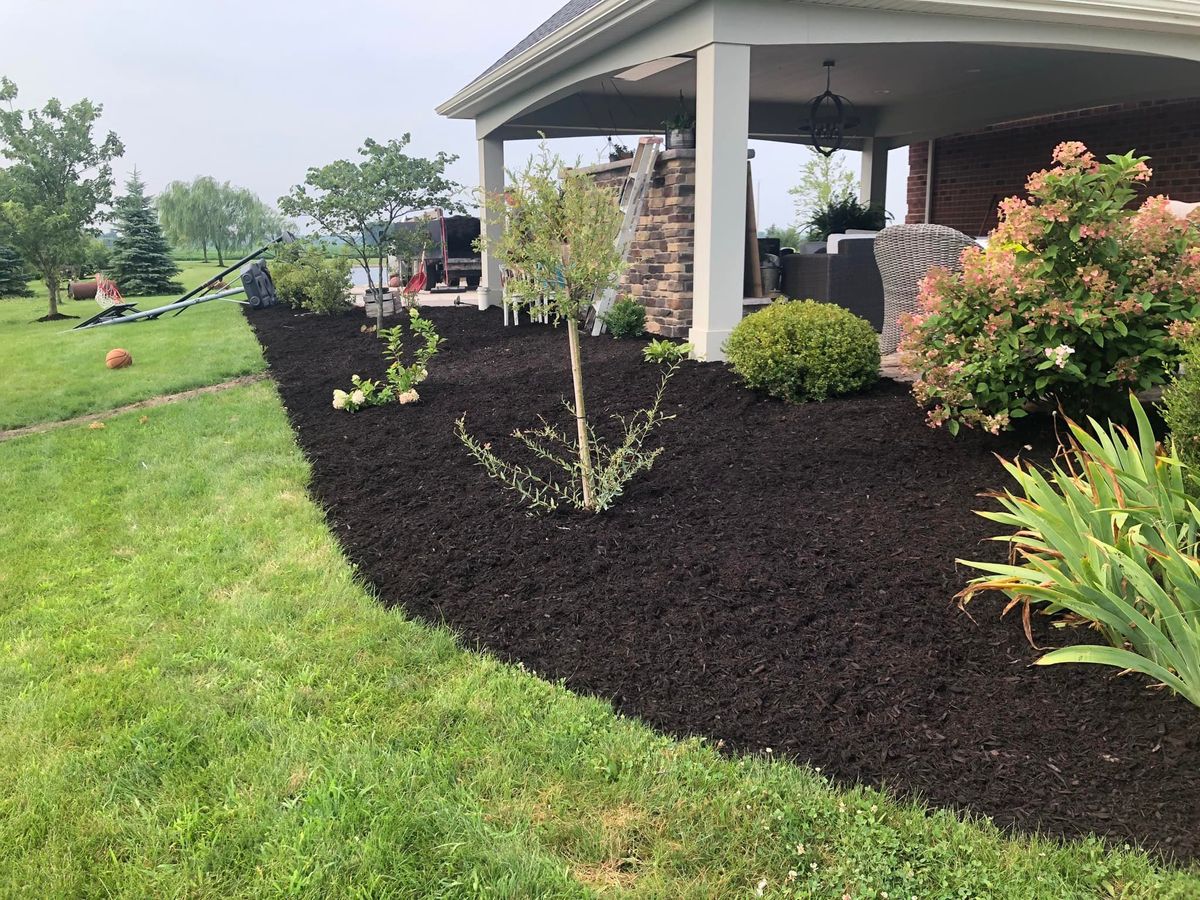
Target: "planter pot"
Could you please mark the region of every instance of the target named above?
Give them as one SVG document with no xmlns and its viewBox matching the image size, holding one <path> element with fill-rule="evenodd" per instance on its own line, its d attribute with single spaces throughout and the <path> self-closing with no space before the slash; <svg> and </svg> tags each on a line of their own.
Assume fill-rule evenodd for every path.
<svg viewBox="0 0 1200 900">
<path fill-rule="evenodd" d="M 399 275 L 390 275 L 388 283 L 390 288 L 393 289 L 399 288 L 401 285 L 401 280 Z"/>
<path fill-rule="evenodd" d="M 689 129 L 671 129 L 666 132 L 666 150 L 694 150 L 696 147 L 696 131 L 694 127 Z"/>
</svg>

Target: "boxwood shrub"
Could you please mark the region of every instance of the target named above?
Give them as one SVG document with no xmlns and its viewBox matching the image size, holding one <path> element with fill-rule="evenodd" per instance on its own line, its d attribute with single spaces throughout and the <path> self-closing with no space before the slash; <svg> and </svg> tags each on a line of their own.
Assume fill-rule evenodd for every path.
<svg viewBox="0 0 1200 900">
<path fill-rule="evenodd" d="M 878 381 L 880 354 L 877 334 L 867 321 L 836 305 L 807 300 L 796 302 L 778 302 L 743 319 L 729 336 L 724 349 L 730 366 L 750 387 L 762 390 L 775 397 L 794 402 L 823 399 L 864 389 Z"/>
</svg>

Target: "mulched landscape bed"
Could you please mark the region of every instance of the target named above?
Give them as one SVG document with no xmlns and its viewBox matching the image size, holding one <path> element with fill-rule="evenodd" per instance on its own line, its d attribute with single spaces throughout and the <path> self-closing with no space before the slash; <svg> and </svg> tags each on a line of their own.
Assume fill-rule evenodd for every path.
<svg viewBox="0 0 1200 900">
<path fill-rule="evenodd" d="M 1096 667 L 1029 668 L 1038 653 L 1025 641 L 1018 615 L 999 619 L 1000 599 L 976 599 L 967 616 L 951 599 L 971 575 L 954 558 L 1002 558 L 1004 546 L 982 542 L 998 528 L 974 515 L 980 492 L 1004 486 L 1005 477 L 992 452 L 1048 457 L 1054 440 L 1047 426 L 999 439 L 929 430 L 906 389 L 886 381 L 866 395 L 819 404 L 787 405 L 744 390 L 723 365 L 689 363 L 669 387 L 668 406 L 678 416 L 658 433 L 666 452 L 609 514 L 531 516 L 475 465 L 454 436 L 454 420 L 466 412 L 470 431 L 513 459 L 512 430 L 561 413 L 560 398 L 569 388 L 565 334 L 543 326 L 502 327 L 498 311 L 427 310 L 447 341 L 415 406 L 378 408 L 351 415 L 331 409 L 331 391 L 384 371 L 378 340 L 359 331 L 363 318 L 316 319 L 279 308 L 250 314 L 313 474 L 312 488 L 347 552 L 386 601 L 423 620 L 449 624 L 465 641 L 599 697 L 667 732 L 707 735 L 732 750 L 766 751 L 809 762 L 839 781 L 881 785 L 928 802 L 991 816 L 1001 825 L 1067 836 L 1093 832 L 1182 860 L 1200 857 L 1200 711 L 1135 677 Z M 649 401 L 657 371 L 640 360 L 641 343 L 585 340 L 590 410 L 599 420 Z M 1087 638 L 1082 632 L 1060 633 L 1035 620 L 1035 639 L 1044 647 Z"/>
</svg>

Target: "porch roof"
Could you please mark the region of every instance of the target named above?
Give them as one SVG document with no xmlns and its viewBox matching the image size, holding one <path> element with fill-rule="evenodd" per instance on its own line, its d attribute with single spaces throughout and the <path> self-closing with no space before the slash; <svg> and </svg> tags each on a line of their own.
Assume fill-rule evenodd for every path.
<svg viewBox="0 0 1200 900">
<path fill-rule="evenodd" d="M 824 89 L 823 60 L 835 59 L 834 89 L 856 103 L 862 122 L 849 147 L 870 136 L 899 144 L 1039 114 L 1118 102 L 1195 96 L 1200 78 L 1200 3 L 1183 0 L 1015 0 L 990 4 L 979 0 L 573 0 L 437 110 L 445 116 L 476 120 L 478 134 L 513 139 L 650 132 L 677 107 L 679 93 L 694 94 L 696 69 L 691 61 L 633 82 L 616 77 L 632 67 L 669 56 L 691 59 L 700 47 L 716 42 L 752 46 L 751 137 L 788 141 L 806 141 L 798 129 L 807 99 Z"/>
</svg>

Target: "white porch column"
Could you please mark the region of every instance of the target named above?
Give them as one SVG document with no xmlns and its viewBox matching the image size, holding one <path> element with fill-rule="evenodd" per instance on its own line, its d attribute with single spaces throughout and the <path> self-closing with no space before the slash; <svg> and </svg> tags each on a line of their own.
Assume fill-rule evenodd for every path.
<svg viewBox="0 0 1200 900">
<path fill-rule="evenodd" d="M 478 294 L 478 303 L 481 310 L 502 304 L 503 291 L 500 264 L 486 248 L 488 242 L 499 238 L 502 226 L 500 222 L 492 222 L 486 208 L 480 206 L 481 232 L 485 238 L 485 248 L 482 254 L 482 276 Z M 488 196 L 502 193 L 505 187 L 504 140 L 496 137 L 482 137 L 478 142 L 480 169 L 480 188 Z"/>
<path fill-rule="evenodd" d="M 886 204 L 889 144 L 877 138 L 872 137 L 864 139 L 861 161 L 861 174 L 859 194 L 859 202 L 884 208 Z"/>
<path fill-rule="evenodd" d="M 750 46 L 718 43 L 701 48 L 697 58 L 697 137 L 693 322 L 689 336 L 697 359 L 723 360 L 722 344 L 742 317 L 746 245 L 747 169 L 750 87 Z"/>
</svg>

